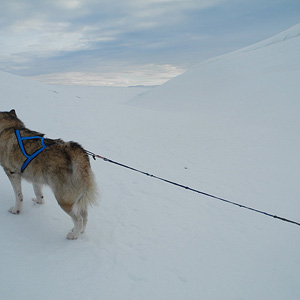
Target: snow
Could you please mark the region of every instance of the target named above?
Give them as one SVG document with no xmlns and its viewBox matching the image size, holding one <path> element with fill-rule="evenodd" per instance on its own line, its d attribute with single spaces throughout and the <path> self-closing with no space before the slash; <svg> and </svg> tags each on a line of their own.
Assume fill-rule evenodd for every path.
<svg viewBox="0 0 300 300">
<path fill-rule="evenodd" d="M 32 203 L 33 190 L 27 182 L 23 184 L 25 199 L 23 214 L 16 216 L 7 212 L 14 200 L 12 189 L 4 173 L 0 172 L 1 192 L 0 220 L 1 252 L 0 290 L 3 299 L 57 299 L 109 299 L 113 300 L 136 299 L 201 299 L 210 300 L 273 299 L 300 299 L 299 259 L 300 243 L 300 227 L 238 208 L 139 174 L 101 160 L 91 161 L 101 194 L 99 205 L 91 208 L 86 233 L 76 241 L 68 241 L 65 237 L 72 224 L 70 218 L 59 208 L 51 191 L 45 187 L 46 202 L 42 207 Z M 87 149 L 105 157 L 181 184 L 290 219 L 300 222 L 299 179 L 300 147 L 299 130 L 300 23 L 287 31 L 265 41 L 202 63 L 185 73 L 156 88 L 137 87 L 123 88 L 50 86 L 1 72 L 1 111 L 15 108 L 19 117 L 29 128 L 47 133 L 47 137 L 78 141 Z"/>
</svg>

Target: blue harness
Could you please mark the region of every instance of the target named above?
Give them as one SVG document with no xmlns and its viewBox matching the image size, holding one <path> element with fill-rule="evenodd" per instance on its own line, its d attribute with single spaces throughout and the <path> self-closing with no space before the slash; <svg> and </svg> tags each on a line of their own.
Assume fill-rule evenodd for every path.
<svg viewBox="0 0 300 300">
<path fill-rule="evenodd" d="M 23 164 L 21 168 L 21 172 L 23 173 L 25 169 L 31 161 L 47 147 L 44 143 L 44 137 L 37 136 L 29 137 L 21 137 L 20 132 L 17 128 L 15 131 L 18 142 L 21 150 L 25 157 L 27 158 Z M 25 140 L 30 140 L 32 139 L 40 139 L 41 141 L 42 148 L 41 148 L 32 154 L 30 155 L 27 154 L 24 147 L 23 142 Z"/>
</svg>

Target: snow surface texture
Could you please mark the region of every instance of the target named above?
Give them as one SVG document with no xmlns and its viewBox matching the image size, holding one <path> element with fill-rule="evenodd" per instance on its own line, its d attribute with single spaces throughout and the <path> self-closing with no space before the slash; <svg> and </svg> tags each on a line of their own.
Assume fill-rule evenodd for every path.
<svg viewBox="0 0 300 300">
<path fill-rule="evenodd" d="M 33 194 L 31 186 L 24 182 L 24 212 L 17 217 L 7 212 L 14 200 L 12 189 L 4 173 L 0 172 L 1 192 L 0 220 L 1 252 L 0 290 L 2 299 L 60 300 L 75 299 L 138 300 L 142 299 L 193 300 L 251 300 L 300 300 L 300 227 L 264 216 L 181 189 L 97 159 L 91 163 L 102 195 L 99 205 L 91 209 L 86 233 L 76 241 L 65 240 L 65 234 L 72 226 L 71 220 L 58 206 L 50 190 L 45 188 L 46 203 L 40 207 L 30 200 Z M 300 222 L 300 197 L 299 193 L 300 163 L 299 107 L 300 103 L 300 24 L 289 30 L 261 43 L 204 62 L 182 75 L 157 88 L 101 88 L 49 86 L 1 72 L 1 111 L 15 108 L 19 116 L 29 128 L 46 133 L 48 137 L 77 141 L 90 151 L 131 166 L 194 188 Z"/>
</svg>

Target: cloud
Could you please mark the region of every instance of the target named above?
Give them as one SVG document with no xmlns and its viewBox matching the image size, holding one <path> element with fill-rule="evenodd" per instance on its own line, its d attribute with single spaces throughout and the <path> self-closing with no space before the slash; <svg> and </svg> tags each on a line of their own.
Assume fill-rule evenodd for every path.
<svg viewBox="0 0 300 300">
<path fill-rule="evenodd" d="M 90 74 L 87 78 L 105 76 L 119 72 L 126 75 L 129 71 L 127 67 L 131 65 L 134 70 L 139 66 L 157 65 L 157 68 L 150 68 L 159 79 L 160 66 L 172 66 L 178 70 L 182 70 L 206 58 L 216 55 L 247 45 L 247 36 L 251 36 L 254 42 L 257 36 L 263 36 L 267 27 L 263 26 L 266 22 L 264 15 L 267 11 L 274 14 L 274 19 L 280 25 L 279 13 L 266 8 L 269 0 L 240 1 L 236 0 L 42 0 L 12 0 L 1 3 L 0 18 L 0 69 L 26 76 L 36 76 L 48 74 L 66 74 L 66 79 L 72 74 Z M 282 3 L 280 12 L 285 9 L 291 14 L 287 7 L 293 8 L 294 14 L 298 19 L 297 9 L 290 3 L 300 3 L 294 0 L 273 0 Z M 243 27 L 239 24 L 245 24 L 249 27 Z M 257 14 L 260 18 L 256 19 Z M 260 11 L 263 6 L 264 10 Z"/>
<path fill-rule="evenodd" d="M 140 1 L 134 0 L 116 1 L 108 0 L 104 1 L 86 0 L 73 0 L 63 1 L 59 0 L 47 1 L 13 1 L 5 1 L 6 4 L 1 14 L 3 25 L 0 30 L 1 34 L 6 34 L 5 41 L 5 47 L 1 47 L 0 52 L 2 55 L 14 53 L 30 52 L 34 55 L 38 55 L 42 52 L 69 51 L 76 51 L 84 49 L 92 49 L 96 43 L 104 42 L 122 38 L 136 32 L 146 31 L 156 28 L 169 27 L 176 23 L 180 23 L 187 9 L 200 9 L 225 0 L 204 0 L 200 1 L 190 0 L 146 0 Z"/>
<path fill-rule="evenodd" d="M 184 72 L 186 70 L 170 65 L 165 65 L 149 64 L 145 65 L 130 65 L 119 70 L 115 68 L 106 71 L 98 72 L 69 72 L 49 74 L 31 77 L 43 82 L 52 84 L 75 85 L 104 86 L 119 86 L 124 87 L 129 86 L 144 85 L 148 86 L 155 85 L 159 85 Z"/>
<path fill-rule="evenodd" d="M 59 7 L 63 9 L 69 10 L 80 9 L 81 9 L 83 5 L 86 1 L 82 0 L 69 0 L 67 1 L 54 1 L 55 4 Z"/>
<path fill-rule="evenodd" d="M 65 1 L 57 0 L 39 1 L 35 0 L 27 1 L 6 1 L 0 13 L 2 26 L 0 30 L 2 48 L 0 48 L 0 63 L 5 70 L 18 70 L 21 75 L 43 74 L 50 64 L 56 65 L 58 71 L 74 72 L 68 67 L 70 58 L 78 58 L 78 69 L 84 68 L 84 60 L 91 59 L 95 64 L 95 59 L 90 57 L 93 54 L 99 57 L 99 62 L 109 56 L 109 60 L 120 60 L 120 56 L 124 56 L 122 60 L 133 60 L 134 56 L 141 58 L 141 52 L 151 52 L 168 47 L 172 44 L 170 40 L 165 38 L 164 31 L 181 22 L 184 17 L 186 10 L 201 9 L 223 1 L 223 0 L 208 1 L 180 0 L 145 0 L 141 1 L 133 0 L 118 1 L 108 0 L 103 1 L 87 0 L 73 0 Z M 66 59 L 67 63 L 61 64 L 61 58 Z M 149 59 L 142 63 L 152 63 Z M 164 34 L 159 39 L 160 32 Z M 56 57 L 58 62 L 53 62 Z M 87 67 L 90 62 L 86 62 Z M 59 69 L 65 67 L 65 70 Z"/>
</svg>

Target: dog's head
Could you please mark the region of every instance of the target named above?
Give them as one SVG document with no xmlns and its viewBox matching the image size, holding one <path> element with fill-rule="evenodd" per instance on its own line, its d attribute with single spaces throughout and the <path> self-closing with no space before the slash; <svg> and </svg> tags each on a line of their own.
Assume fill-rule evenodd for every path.
<svg viewBox="0 0 300 300">
<path fill-rule="evenodd" d="M 0 122 L 2 123 L 6 121 L 18 119 L 17 118 L 16 112 L 13 108 L 11 111 L 7 112 L 0 112 Z"/>
<path fill-rule="evenodd" d="M 23 124 L 18 118 L 15 110 L 13 108 L 11 111 L 7 112 L 0 112 L 0 132 L 8 128 L 15 127 L 19 127 L 23 125 Z"/>
</svg>

